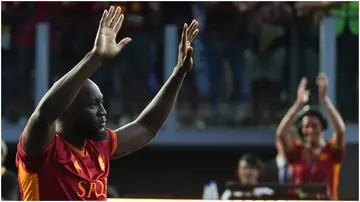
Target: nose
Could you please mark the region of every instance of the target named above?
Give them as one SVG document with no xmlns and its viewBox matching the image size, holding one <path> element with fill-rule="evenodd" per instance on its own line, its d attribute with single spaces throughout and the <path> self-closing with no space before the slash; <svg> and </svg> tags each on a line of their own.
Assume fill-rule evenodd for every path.
<svg viewBox="0 0 360 202">
<path fill-rule="evenodd" d="M 313 127 L 308 127 L 307 129 L 307 133 L 310 134 L 311 134 L 315 131 Z"/>
<path fill-rule="evenodd" d="M 99 115 L 101 116 L 105 116 L 106 117 L 107 116 L 107 112 L 104 107 L 103 105 L 100 105 Z"/>
</svg>

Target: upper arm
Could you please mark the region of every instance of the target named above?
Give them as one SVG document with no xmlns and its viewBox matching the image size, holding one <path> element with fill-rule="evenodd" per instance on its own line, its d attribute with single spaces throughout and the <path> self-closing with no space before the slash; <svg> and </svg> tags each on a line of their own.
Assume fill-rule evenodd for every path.
<svg viewBox="0 0 360 202">
<path fill-rule="evenodd" d="M 295 148 L 297 143 L 297 139 L 294 134 L 295 134 L 295 132 L 292 127 L 291 130 L 287 131 L 285 131 L 282 133 L 277 135 L 277 140 L 285 152 L 285 153 L 289 153 L 293 152 L 294 148 Z"/>
<path fill-rule="evenodd" d="M 148 143 L 154 138 L 154 134 L 149 130 L 147 128 L 140 124 L 135 121 L 135 122 L 130 123 L 120 128 L 115 131 L 117 138 L 116 136 L 117 141 L 117 145 L 116 149 L 112 155 L 115 158 L 124 156 L 144 146 Z"/>
<path fill-rule="evenodd" d="M 334 132 L 333 134 L 332 141 L 333 147 L 337 149 L 341 149 L 345 147 L 345 132 L 341 132 L 341 133 Z"/>
<path fill-rule="evenodd" d="M 31 116 L 29 119 L 27 124 L 23 132 L 22 137 L 20 140 L 21 142 L 20 143 L 25 153 L 29 155 L 38 155 L 44 152 L 49 146 L 55 134 L 55 123 L 46 121 L 46 119 L 42 117 L 40 113 L 36 110 Z"/>
</svg>

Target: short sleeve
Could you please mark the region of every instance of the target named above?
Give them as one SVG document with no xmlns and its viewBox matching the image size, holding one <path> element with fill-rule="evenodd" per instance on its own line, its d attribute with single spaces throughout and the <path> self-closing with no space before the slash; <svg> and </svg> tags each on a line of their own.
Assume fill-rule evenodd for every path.
<svg viewBox="0 0 360 202">
<path fill-rule="evenodd" d="M 118 144 L 117 136 L 116 132 L 110 129 L 107 129 L 108 135 L 108 147 L 109 157 L 111 157 L 116 151 Z"/>
<path fill-rule="evenodd" d="M 47 149 L 40 154 L 38 155 L 30 155 L 25 152 L 23 148 L 21 143 L 22 141 L 22 137 L 21 135 L 17 146 L 16 161 L 16 166 L 19 167 L 18 163 L 22 163 L 23 166 L 26 171 L 33 173 L 38 172 L 46 161 L 48 161 L 50 157 L 54 156 L 54 151 L 56 147 L 56 139 L 55 135 Z"/>
<path fill-rule="evenodd" d="M 334 148 L 334 146 L 335 142 L 332 140 L 331 139 L 328 143 L 331 154 L 333 161 L 337 162 L 338 163 L 342 162 L 343 159 L 345 155 L 346 146 L 344 145 L 340 148 Z"/>
<path fill-rule="evenodd" d="M 292 149 L 288 152 L 286 152 L 286 157 L 289 163 L 292 164 L 297 162 L 301 159 L 301 155 L 303 150 L 303 145 L 301 141 L 296 141 Z"/>
</svg>

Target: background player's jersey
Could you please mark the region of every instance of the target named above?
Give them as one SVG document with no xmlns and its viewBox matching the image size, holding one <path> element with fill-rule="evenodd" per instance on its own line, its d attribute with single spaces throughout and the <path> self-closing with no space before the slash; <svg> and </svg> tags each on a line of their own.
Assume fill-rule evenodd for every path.
<svg viewBox="0 0 360 202">
<path fill-rule="evenodd" d="M 42 154 L 35 156 L 30 156 L 25 153 L 21 145 L 21 136 L 17 147 L 16 162 L 18 169 L 18 180 L 20 188 L 22 200 L 107 200 L 107 180 L 109 172 L 109 158 L 115 151 L 117 147 L 117 137 L 114 131 L 107 129 L 108 137 L 106 140 L 98 142 L 89 140 L 86 140 L 85 146 L 85 150 L 81 151 L 63 140 L 60 136 L 55 135 L 50 145 Z"/>
<path fill-rule="evenodd" d="M 326 183 L 334 199 L 338 199 L 338 192 L 337 194 L 339 180 L 340 168 L 340 164 L 344 157 L 345 149 L 343 148 L 337 150 L 333 148 L 334 142 L 330 140 L 323 148 L 318 155 L 315 161 L 311 165 L 307 159 L 308 158 L 304 150 L 307 149 L 310 156 L 309 157 L 313 156 L 316 152 L 314 150 L 310 150 L 304 147 L 304 146 L 301 142 L 297 142 L 294 149 L 291 154 L 287 154 L 288 161 L 291 165 L 292 171 L 292 179 L 294 182 L 299 184 L 304 183 Z"/>
</svg>

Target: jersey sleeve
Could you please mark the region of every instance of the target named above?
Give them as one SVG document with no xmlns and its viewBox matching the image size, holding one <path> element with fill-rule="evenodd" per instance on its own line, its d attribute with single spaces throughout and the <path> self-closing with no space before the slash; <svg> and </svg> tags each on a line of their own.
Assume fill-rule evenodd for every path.
<svg viewBox="0 0 360 202">
<path fill-rule="evenodd" d="M 298 162 L 301 158 L 303 147 L 303 145 L 301 141 L 296 141 L 293 147 L 290 151 L 285 153 L 288 163 L 291 164 Z"/>
<path fill-rule="evenodd" d="M 23 148 L 21 143 L 22 141 L 22 137 L 21 135 L 17 146 L 16 161 L 16 165 L 19 169 L 19 163 L 22 163 L 23 168 L 28 172 L 33 173 L 34 173 L 40 170 L 43 165 L 53 157 L 55 158 L 54 154 L 55 154 L 56 143 L 56 139 L 54 135 L 54 137 L 45 151 L 38 155 L 30 155 L 25 152 Z"/>
<path fill-rule="evenodd" d="M 331 139 L 328 143 L 331 154 L 331 156 L 333 160 L 334 161 L 338 163 L 342 162 L 343 159 L 345 155 L 346 146 L 344 145 L 340 148 L 334 148 L 334 146 L 335 142 L 332 140 Z"/>
<path fill-rule="evenodd" d="M 117 135 L 115 131 L 110 129 L 107 129 L 108 135 L 108 141 L 107 150 L 110 158 L 114 153 L 115 153 L 118 146 L 118 144 Z"/>
</svg>

